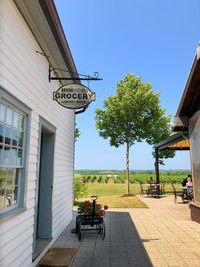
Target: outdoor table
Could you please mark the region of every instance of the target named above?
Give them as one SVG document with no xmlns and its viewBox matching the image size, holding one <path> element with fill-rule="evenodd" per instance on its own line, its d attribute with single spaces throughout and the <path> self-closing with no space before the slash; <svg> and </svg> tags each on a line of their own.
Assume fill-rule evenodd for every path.
<svg viewBox="0 0 200 267">
<path fill-rule="evenodd" d="M 157 197 L 155 196 L 159 197 L 159 188 L 157 187 L 161 184 L 157 184 L 155 183 L 153 184 L 147 184 L 146 183 L 147 187 L 148 196 L 150 196 L 153 197 L 151 196 Z"/>
</svg>

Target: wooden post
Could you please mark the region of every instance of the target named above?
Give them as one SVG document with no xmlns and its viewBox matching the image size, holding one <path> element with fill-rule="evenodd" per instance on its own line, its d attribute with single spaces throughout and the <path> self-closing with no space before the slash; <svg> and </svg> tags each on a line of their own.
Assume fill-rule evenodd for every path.
<svg viewBox="0 0 200 267">
<path fill-rule="evenodd" d="M 155 157 L 156 155 L 155 160 L 155 169 L 156 177 L 157 191 L 157 197 L 160 197 L 160 186 L 159 171 L 159 161 L 158 150 L 156 147 L 155 152 Z"/>
<path fill-rule="evenodd" d="M 156 147 L 155 152 L 155 169 L 156 179 L 156 183 L 159 184 L 160 183 L 159 174 L 159 161 L 158 154 L 158 150 Z"/>
</svg>

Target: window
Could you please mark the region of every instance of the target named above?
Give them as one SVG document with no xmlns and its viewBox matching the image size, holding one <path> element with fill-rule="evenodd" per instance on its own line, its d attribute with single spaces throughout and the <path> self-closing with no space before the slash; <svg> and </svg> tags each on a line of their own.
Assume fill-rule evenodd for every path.
<svg viewBox="0 0 200 267">
<path fill-rule="evenodd" d="M 26 127 L 25 127 L 27 116 L 25 113 L 11 104 L 5 101 L 0 98 L 0 214 L 6 212 L 15 208 L 19 208 L 22 202 L 22 199 L 24 195 L 24 174 L 25 164 L 24 160 L 25 150 L 25 135 Z"/>
</svg>

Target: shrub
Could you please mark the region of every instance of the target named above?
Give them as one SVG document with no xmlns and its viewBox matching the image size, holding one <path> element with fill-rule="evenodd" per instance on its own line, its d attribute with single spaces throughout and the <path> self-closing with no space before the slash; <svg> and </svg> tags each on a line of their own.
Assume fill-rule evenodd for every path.
<svg viewBox="0 0 200 267">
<path fill-rule="evenodd" d="M 75 199 L 77 200 L 84 197 L 87 197 L 88 193 L 88 189 L 87 184 L 83 183 L 82 184 L 79 180 L 75 179 L 74 182 L 74 201 Z"/>
</svg>

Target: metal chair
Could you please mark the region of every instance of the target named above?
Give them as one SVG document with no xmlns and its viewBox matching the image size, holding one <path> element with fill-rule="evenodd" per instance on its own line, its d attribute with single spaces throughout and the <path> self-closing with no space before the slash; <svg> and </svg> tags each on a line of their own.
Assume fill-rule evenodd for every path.
<svg viewBox="0 0 200 267">
<path fill-rule="evenodd" d="M 174 193 L 174 201 L 176 205 L 177 203 L 177 197 L 181 197 L 182 198 L 182 202 L 184 202 L 185 198 L 184 197 L 185 194 L 184 191 L 177 191 L 173 183 L 171 183 Z"/>
<path fill-rule="evenodd" d="M 148 190 L 143 188 L 143 185 L 140 181 L 140 196 L 144 197 L 142 196 L 145 195 L 143 194 L 148 195 Z"/>
<path fill-rule="evenodd" d="M 160 196 L 166 196 L 165 193 L 165 184 L 167 183 L 163 182 L 165 183 L 161 183 L 160 188 Z"/>
</svg>

